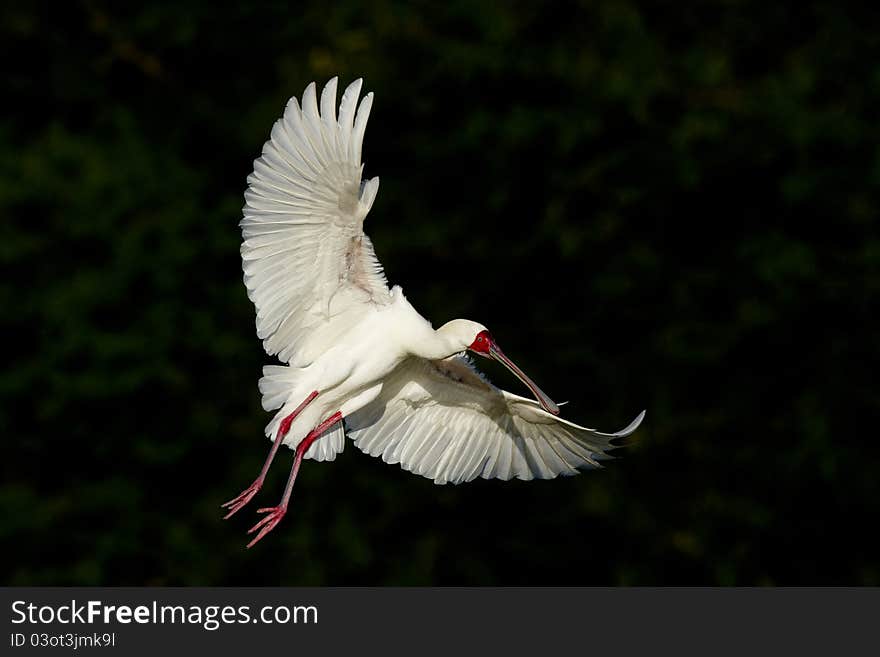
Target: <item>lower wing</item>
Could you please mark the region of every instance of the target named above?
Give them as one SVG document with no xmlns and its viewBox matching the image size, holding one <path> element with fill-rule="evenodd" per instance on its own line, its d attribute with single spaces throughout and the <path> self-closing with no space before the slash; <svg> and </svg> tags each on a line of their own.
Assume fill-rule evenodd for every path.
<svg viewBox="0 0 880 657">
<path fill-rule="evenodd" d="M 388 463 L 399 463 L 404 469 L 429 478 L 439 484 L 467 482 L 478 477 L 527 480 L 576 474 L 579 470 L 598 466 L 615 439 L 624 437 L 636 430 L 644 416 L 644 411 L 626 428 L 615 433 L 604 433 L 576 425 L 544 411 L 536 402 L 496 388 L 477 371 L 466 357 L 455 356 L 438 362 L 412 356 L 394 371 L 378 398 L 346 419 L 347 432 L 361 450 Z"/>
</svg>

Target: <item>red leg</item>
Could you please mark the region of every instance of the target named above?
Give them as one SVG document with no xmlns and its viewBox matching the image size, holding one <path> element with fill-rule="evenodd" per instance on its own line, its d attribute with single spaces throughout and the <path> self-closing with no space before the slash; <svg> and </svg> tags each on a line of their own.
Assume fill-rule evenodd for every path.
<svg viewBox="0 0 880 657">
<path fill-rule="evenodd" d="M 258 535 L 248 543 L 247 548 L 252 547 L 277 525 L 286 513 L 294 484 L 304 455 L 315 441 L 323 435 L 325 431 L 341 420 L 343 415 L 338 411 L 320 424 L 303 439 L 301 443 L 297 446 L 291 471 L 282 499 L 278 506 L 258 509 L 258 513 L 268 514 L 249 530 L 248 535 L 260 529 Z"/>
<path fill-rule="evenodd" d="M 312 400 L 319 394 L 314 390 L 297 408 L 280 423 L 273 445 L 260 473 L 255 481 L 246 489 L 235 498 L 223 504 L 221 508 L 228 508 L 229 512 L 223 518 L 228 519 L 247 504 L 257 493 L 261 489 L 270 466 L 285 436 L 288 432 L 293 421 Z"/>
</svg>

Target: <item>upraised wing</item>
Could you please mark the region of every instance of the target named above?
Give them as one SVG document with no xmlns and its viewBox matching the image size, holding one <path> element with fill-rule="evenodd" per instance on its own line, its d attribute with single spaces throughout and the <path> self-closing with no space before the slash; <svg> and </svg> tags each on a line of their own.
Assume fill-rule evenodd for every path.
<svg viewBox="0 0 880 657">
<path fill-rule="evenodd" d="M 438 484 L 467 482 L 477 477 L 526 480 L 576 474 L 578 470 L 598 466 L 615 438 L 622 438 L 636 430 L 645 415 L 643 411 L 627 428 L 615 433 L 603 433 L 576 425 L 544 411 L 537 402 L 500 390 L 487 381 L 464 356 L 454 356 L 438 362 L 412 356 L 400 366 L 384 385 L 379 398 L 346 419 L 347 432 L 361 450 L 388 463 L 399 463 L 404 469 L 432 479 Z"/>
<path fill-rule="evenodd" d="M 387 283 L 371 243 L 361 226 L 376 196 L 379 178 L 362 181 L 361 152 L 363 137 L 372 102 L 372 93 L 367 94 L 356 108 L 362 80 L 355 81 L 344 91 L 336 118 L 336 78 L 331 79 L 322 91 L 319 110 L 314 82 L 304 90 L 301 108 L 295 97 L 290 100 L 282 118 L 276 122 L 248 181 L 241 225 L 244 240 L 241 248 L 245 285 L 257 311 L 257 331 L 267 352 L 286 362 L 306 360 L 321 348 L 314 344 L 315 331 L 339 314 L 356 314 L 369 303 L 382 304 L 390 301 Z"/>
</svg>

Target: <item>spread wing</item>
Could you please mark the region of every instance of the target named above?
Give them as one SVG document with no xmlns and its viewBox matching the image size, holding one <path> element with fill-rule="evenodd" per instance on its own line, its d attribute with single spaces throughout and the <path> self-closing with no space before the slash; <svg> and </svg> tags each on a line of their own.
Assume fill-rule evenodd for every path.
<svg viewBox="0 0 880 657">
<path fill-rule="evenodd" d="M 290 100 L 281 119 L 276 122 L 248 181 L 241 224 L 244 281 L 257 311 L 257 331 L 268 353 L 288 362 L 307 356 L 314 333 L 337 315 L 357 315 L 369 304 L 384 304 L 390 300 L 386 280 L 368 237 L 363 232 L 363 222 L 375 198 L 379 182 L 378 177 L 362 182 L 361 146 L 372 102 L 372 93 L 366 94 L 355 111 L 362 81 L 358 79 L 344 91 L 336 117 L 336 77 L 322 89 L 319 112 L 314 82 L 303 92 L 301 108 L 295 97 Z"/>
<path fill-rule="evenodd" d="M 399 366 L 385 384 L 379 397 L 366 407 L 346 418 L 347 433 L 360 449 L 389 463 L 399 463 L 404 469 L 432 479 L 438 484 L 468 482 L 478 477 L 508 479 L 549 479 L 561 475 L 571 475 L 584 468 L 597 467 L 614 440 L 632 434 L 644 418 L 644 411 L 626 428 L 616 433 L 603 433 L 576 425 L 544 411 L 537 402 L 500 390 L 487 381 L 464 356 L 454 356 L 439 362 L 413 356 Z"/>
</svg>

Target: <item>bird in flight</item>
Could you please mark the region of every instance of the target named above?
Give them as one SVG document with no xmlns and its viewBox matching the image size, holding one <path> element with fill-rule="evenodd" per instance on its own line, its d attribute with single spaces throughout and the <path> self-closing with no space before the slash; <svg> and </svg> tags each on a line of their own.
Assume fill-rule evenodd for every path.
<svg viewBox="0 0 880 657">
<path fill-rule="evenodd" d="M 256 328 L 266 351 L 285 364 L 265 366 L 259 385 L 264 410 L 277 411 L 264 431 L 273 443 L 259 475 L 241 494 L 224 504 L 227 519 L 246 506 L 261 488 L 281 444 L 295 451 L 291 471 L 279 505 L 258 509 L 263 516 L 250 530 L 249 549 L 273 529 L 285 515 L 302 460 L 331 461 L 344 449 L 346 433 L 362 451 L 442 484 L 485 478 L 549 479 L 599 465 L 614 440 L 631 434 L 642 422 L 644 411 L 617 433 L 600 433 L 560 418 L 558 407 L 501 349 L 485 325 L 457 318 L 436 329 L 409 303 L 399 285 L 390 288 L 362 225 L 377 196 L 379 178 L 362 179 L 361 147 L 374 95 L 369 92 L 358 102 L 363 81 L 357 80 L 346 88 L 337 109 L 337 78 L 331 79 L 318 97 L 314 82 L 305 89 L 300 103 L 293 97 L 274 126 L 248 181 L 241 224 L 244 283 L 257 311 Z M 466 352 L 500 362 L 522 381 L 534 400 L 496 388 L 476 368 Z"/>
</svg>

